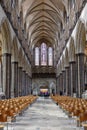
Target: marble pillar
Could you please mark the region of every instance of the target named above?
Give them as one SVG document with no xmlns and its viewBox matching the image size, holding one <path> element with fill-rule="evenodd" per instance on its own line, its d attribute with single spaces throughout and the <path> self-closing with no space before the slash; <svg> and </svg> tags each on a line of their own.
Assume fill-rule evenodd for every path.
<svg viewBox="0 0 87 130">
<path fill-rule="evenodd" d="M 26 94 L 26 71 L 24 71 L 24 88 L 23 86 L 24 90 L 24 97 Z"/>
<path fill-rule="evenodd" d="M 60 75 L 58 75 L 58 95 L 60 92 Z"/>
<path fill-rule="evenodd" d="M 30 80 L 29 85 L 29 93 L 31 96 L 32 84 L 32 79 L 33 78 L 29 77 L 29 82 Z"/>
<path fill-rule="evenodd" d="M 75 92 L 76 94 L 76 63 L 77 62 L 73 61 L 69 63 L 70 67 L 70 94 L 72 97 Z"/>
<path fill-rule="evenodd" d="M 62 95 L 63 93 L 63 73 L 61 71 L 60 76 L 60 91 Z"/>
<path fill-rule="evenodd" d="M 29 95 L 29 78 L 27 73 L 27 95 Z"/>
<path fill-rule="evenodd" d="M 82 97 L 82 93 L 83 93 L 85 88 L 84 79 L 84 54 L 80 53 L 81 54 L 77 54 L 76 57 L 76 85 L 77 91 L 76 89 L 77 93 L 77 97 Z"/>
<path fill-rule="evenodd" d="M 56 94 L 58 94 L 58 77 L 56 77 Z"/>
<path fill-rule="evenodd" d="M 65 85 L 66 79 L 65 74 L 65 70 L 62 71 L 63 77 L 63 94 L 65 94 L 65 90 L 66 86 Z"/>
<path fill-rule="evenodd" d="M 57 89 L 57 94 L 59 94 L 59 75 L 57 78 L 57 86 L 58 84 Z"/>
<path fill-rule="evenodd" d="M 12 81 L 11 85 L 12 83 L 11 87 L 12 85 L 11 92 L 11 97 L 18 97 L 19 88 L 18 87 L 18 62 L 12 62 Z"/>
<path fill-rule="evenodd" d="M 22 70 L 22 96 L 26 95 L 25 94 L 25 72 L 26 71 Z"/>
<path fill-rule="evenodd" d="M 0 56 L 0 91 L 1 93 L 3 88 L 2 87 L 2 60 Z"/>
<path fill-rule="evenodd" d="M 65 67 L 66 75 L 66 95 L 69 95 L 69 77 L 70 79 L 69 74 L 69 67 Z"/>
<path fill-rule="evenodd" d="M 4 92 L 7 99 L 10 98 L 11 98 L 11 54 L 6 53 L 2 55 L 2 87 L 3 85 L 2 89 L 3 87 L 3 92 Z"/>
<path fill-rule="evenodd" d="M 25 80 L 26 78 L 25 83 L 25 95 L 27 95 L 27 90 L 28 92 L 27 87 L 27 73 L 25 73 Z"/>
<path fill-rule="evenodd" d="M 59 75 L 59 88 L 58 89 L 60 95 L 60 73 Z"/>
<path fill-rule="evenodd" d="M 22 67 L 18 67 L 18 83 L 19 93 L 18 91 L 19 94 L 17 95 L 22 96 Z"/>
<path fill-rule="evenodd" d="M 30 94 L 30 78 L 28 74 L 28 94 Z"/>
</svg>

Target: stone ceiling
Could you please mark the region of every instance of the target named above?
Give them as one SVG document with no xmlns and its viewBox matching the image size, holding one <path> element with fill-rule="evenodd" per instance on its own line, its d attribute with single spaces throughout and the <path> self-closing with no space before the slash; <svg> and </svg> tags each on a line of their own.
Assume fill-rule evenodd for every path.
<svg viewBox="0 0 87 130">
<path fill-rule="evenodd" d="M 64 23 L 64 13 L 66 12 L 67 4 L 67 0 L 22 0 L 24 1 L 20 0 L 19 1 L 19 6 L 21 3 L 21 7 L 23 15 L 23 25 L 25 26 L 27 33 L 29 41 L 29 47 L 33 48 L 35 44 L 42 42 L 46 42 L 52 45 L 54 46 L 52 47 L 57 47 L 59 45 L 58 40 L 58 36 L 60 32 L 61 28 L 61 24 L 63 27 Z"/>
</svg>

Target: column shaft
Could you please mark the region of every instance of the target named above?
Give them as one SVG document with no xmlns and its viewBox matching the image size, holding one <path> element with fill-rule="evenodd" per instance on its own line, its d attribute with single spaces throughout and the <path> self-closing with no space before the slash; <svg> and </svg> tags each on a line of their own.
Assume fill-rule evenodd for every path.
<svg viewBox="0 0 87 130">
<path fill-rule="evenodd" d="M 69 95 L 69 67 L 67 67 L 65 68 L 66 74 L 66 95 Z"/>
<path fill-rule="evenodd" d="M 63 94 L 63 73 L 61 73 L 60 76 L 60 93 Z"/>
<path fill-rule="evenodd" d="M 26 95 L 25 94 L 25 71 L 22 70 L 22 96 Z"/>
<path fill-rule="evenodd" d="M 75 92 L 76 94 L 76 64 L 73 60 L 73 62 L 70 62 L 70 83 L 71 81 L 70 88 L 70 94 L 72 97 Z"/>
<path fill-rule="evenodd" d="M 76 57 L 76 70 L 77 72 L 76 77 L 77 75 L 76 79 L 77 83 L 76 82 L 77 88 L 77 97 L 81 97 L 83 92 L 85 88 L 84 79 L 84 54 L 77 54 Z"/>
<path fill-rule="evenodd" d="M 63 95 L 65 92 L 65 80 L 66 82 L 65 75 L 65 71 L 62 71 L 63 75 Z"/>
<path fill-rule="evenodd" d="M 18 84 L 19 92 L 19 96 L 22 96 L 22 67 L 18 67 Z"/>
<path fill-rule="evenodd" d="M 18 97 L 18 90 L 19 92 L 18 85 L 18 62 L 12 62 L 12 84 L 11 93 L 11 97 Z"/>
<path fill-rule="evenodd" d="M 3 76 L 2 80 L 3 92 L 5 93 L 6 97 L 7 98 L 11 98 L 11 54 L 8 54 L 6 53 L 2 55 L 2 74 L 3 72 L 2 78 Z"/>
</svg>

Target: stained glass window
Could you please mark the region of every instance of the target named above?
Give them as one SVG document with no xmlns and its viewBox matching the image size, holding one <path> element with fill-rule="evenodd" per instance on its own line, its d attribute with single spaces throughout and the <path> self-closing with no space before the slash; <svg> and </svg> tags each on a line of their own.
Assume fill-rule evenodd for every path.
<svg viewBox="0 0 87 130">
<path fill-rule="evenodd" d="M 42 43 L 41 46 L 41 65 L 45 66 L 46 64 L 47 66 L 47 47 L 45 43 Z"/>
<path fill-rule="evenodd" d="M 36 47 L 35 50 L 35 65 L 39 66 L 39 47 Z"/>
<path fill-rule="evenodd" d="M 52 47 L 49 47 L 48 52 L 48 65 L 51 66 L 53 65 L 53 51 Z"/>
</svg>

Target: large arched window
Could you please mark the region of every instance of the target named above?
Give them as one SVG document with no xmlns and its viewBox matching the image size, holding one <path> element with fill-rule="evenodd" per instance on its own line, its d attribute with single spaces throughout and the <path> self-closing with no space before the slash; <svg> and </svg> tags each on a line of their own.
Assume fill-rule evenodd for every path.
<svg viewBox="0 0 87 130">
<path fill-rule="evenodd" d="M 48 47 L 46 43 L 42 43 L 41 45 L 35 47 L 34 54 L 34 58 L 35 66 L 41 66 L 39 65 L 44 66 L 53 66 L 54 59 L 53 58 L 53 50 L 52 46 Z"/>
<path fill-rule="evenodd" d="M 47 66 L 47 47 L 45 43 L 42 43 L 41 46 L 41 65 L 45 66 L 46 64 Z"/>
<path fill-rule="evenodd" d="M 49 47 L 48 50 L 48 65 L 51 66 L 53 65 L 53 51 L 52 47 Z"/>
<path fill-rule="evenodd" d="M 39 47 L 36 47 L 35 50 L 35 65 L 38 66 L 39 66 Z"/>
</svg>

